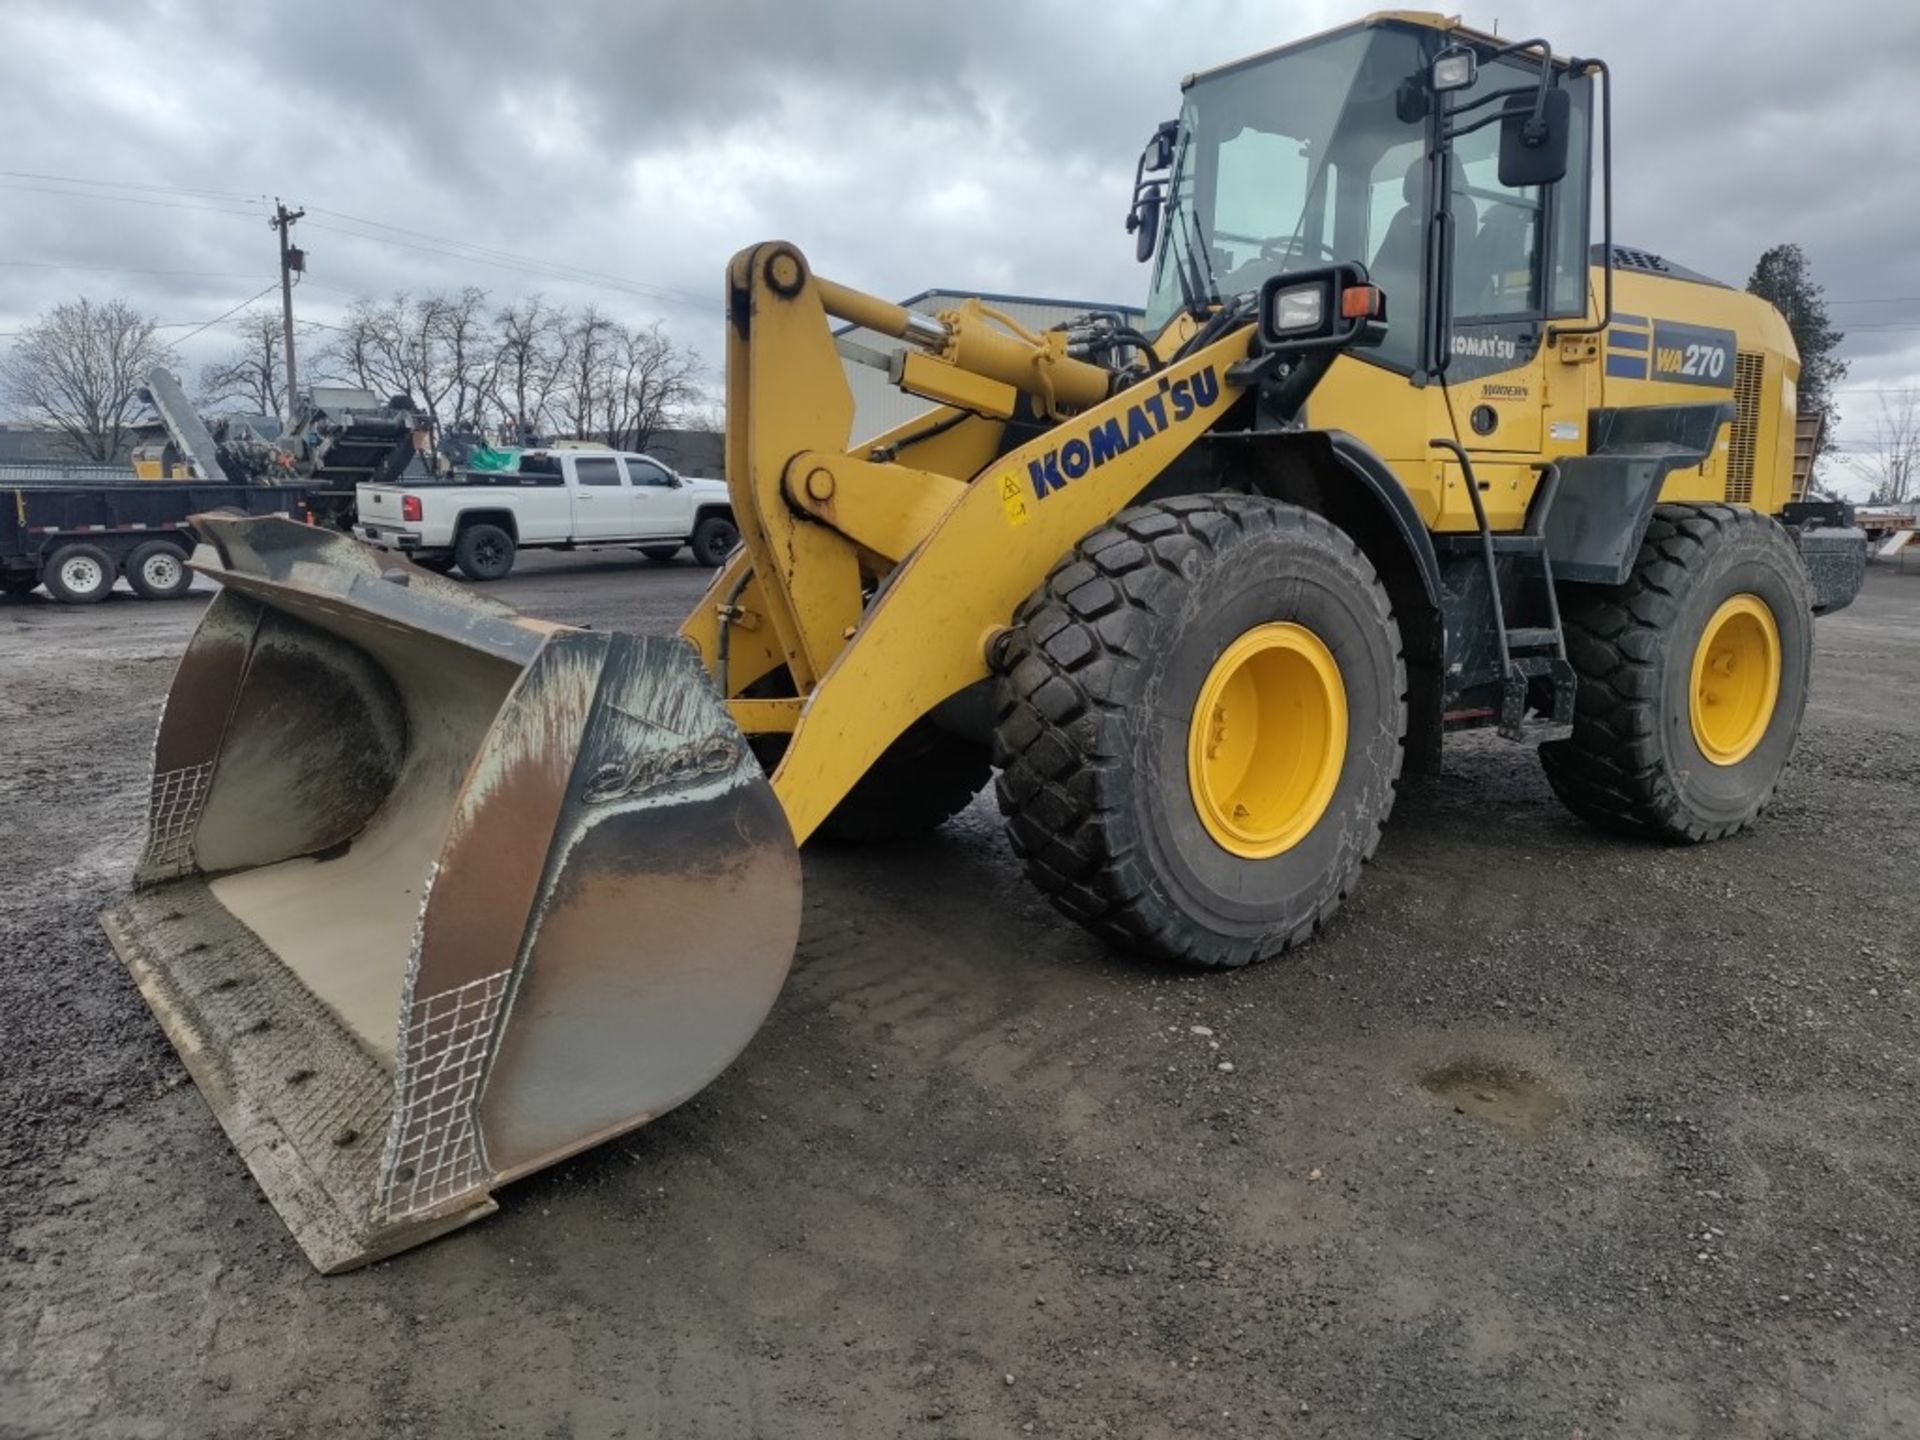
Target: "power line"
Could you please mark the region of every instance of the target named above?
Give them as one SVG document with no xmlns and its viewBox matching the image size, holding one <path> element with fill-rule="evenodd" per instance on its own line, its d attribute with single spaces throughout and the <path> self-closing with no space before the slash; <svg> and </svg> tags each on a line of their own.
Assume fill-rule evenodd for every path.
<svg viewBox="0 0 1920 1440">
<path fill-rule="evenodd" d="M 674 296 L 704 305 L 710 301 L 689 291 L 653 285 L 566 262 L 544 260 L 477 243 L 440 236 L 351 215 L 317 206 L 311 206 L 314 211 L 365 226 L 499 258 L 512 263 L 565 272 L 626 287 L 632 287 L 666 296 Z"/>
<path fill-rule="evenodd" d="M 568 267 L 500 258 L 467 250 L 424 244 L 351 230 L 312 220 L 312 227 L 350 237 L 446 258 L 481 264 L 551 281 L 580 285 L 708 312 L 719 311 L 719 298 L 697 302 L 688 295 L 615 278 L 583 273 L 571 273 Z"/>
<path fill-rule="evenodd" d="M 700 297 L 689 291 L 650 284 L 564 262 L 546 261 L 493 247 L 410 229 L 313 205 L 315 213 L 329 215 L 359 229 L 313 222 L 314 227 L 363 240 L 491 266 L 543 279 L 617 291 L 643 299 L 709 312 L 719 309 L 718 297 Z M 95 180 L 36 172 L 0 170 L 0 188 L 66 197 L 253 218 L 256 212 L 227 205 L 189 203 L 156 196 L 187 196 L 196 199 L 247 201 L 266 198 L 231 191 Z M 60 266 L 51 262 L 5 262 L 49 268 L 109 270 L 117 267 Z M 141 192 L 127 195 L 61 187 L 76 185 Z M 120 266 L 125 273 L 195 274 Z M 53 184 L 20 183 L 24 181 L 49 181 Z"/>
<path fill-rule="evenodd" d="M 29 260 L 0 259 L 0 266 L 9 266 L 57 270 L 179 277 L 216 278 L 255 280 L 259 276 L 250 272 L 226 272 L 180 269 L 167 269 L 114 265 L 87 265 Z"/>
<path fill-rule="evenodd" d="M 187 334 L 181 337 L 179 343 L 183 343 L 205 330 L 228 319 L 264 297 L 279 287 L 280 282 L 276 279 L 260 292 L 213 319 L 198 325 Z M 163 325 L 155 328 L 182 328 L 177 326 Z"/>
<path fill-rule="evenodd" d="M 688 291 L 653 285 L 557 261 L 544 261 L 491 247 L 384 224 L 313 205 L 309 207 L 315 214 L 325 214 L 359 225 L 415 238 L 409 241 L 313 221 L 313 227 L 359 239 L 492 266 L 549 279 L 624 292 L 643 298 L 711 312 L 719 308 L 719 297 L 701 298 Z"/>
<path fill-rule="evenodd" d="M 256 211 L 188 204 L 133 195 L 96 194 L 83 191 L 17 183 L 9 180 L 0 180 L 0 189 L 35 192 L 71 198 L 143 205 L 159 208 L 240 216 L 246 218 L 255 218 Z"/>
<path fill-rule="evenodd" d="M 102 188 L 133 190 L 161 194 L 184 195 L 247 201 L 267 198 L 262 194 L 133 182 L 110 181 L 41 173 L 0 170 L 0 177 L 48 181 Z"/>
</svg>

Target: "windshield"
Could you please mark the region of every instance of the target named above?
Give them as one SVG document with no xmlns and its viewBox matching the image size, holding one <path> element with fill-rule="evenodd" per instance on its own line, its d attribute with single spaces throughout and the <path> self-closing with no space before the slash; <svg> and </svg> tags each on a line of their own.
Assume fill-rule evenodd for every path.
<svg viewBox="0 0 1920 1440">
<path fill-rule="evenodd" d="M 1425 78 L 1422 45 L 1413 32 L 1371 27 L 1337 36 L 1195 81 L 1185 94 L 1169 209 L 1157 255 L 1147 316 L 1150 328 L 1161 326 L 1183 307 L 1187 290 L 1225 298 L 1255 290 L 1272 275 L 1344 261 L 1364 263 L 1388 297 L 1389 335 L 1378 358 L 1409 367 L 1417 344 L 1425 182 L 1426 120 L 1400 118 L 1402 88 Z"/>
</svg>

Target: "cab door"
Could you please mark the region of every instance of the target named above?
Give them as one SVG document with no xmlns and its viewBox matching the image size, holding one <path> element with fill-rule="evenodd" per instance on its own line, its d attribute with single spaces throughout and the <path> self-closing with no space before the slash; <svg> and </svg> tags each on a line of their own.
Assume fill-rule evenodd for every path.
<svg viewBox="0 0 1920 1440">
<path fill-rule="evenodd" d="M 691 528 L 691 501 L 688 491 L 672 473 L 656 462 L 644 456 L 627 456 L 624 462 L 632 485 L 635 502 L 636 534 L 644 538 L 686 538 Z"/>
<path fill-rule="evenodd" d="M 1590 81 L 1577 76 L 1566 83 L 1572 100 L 1567 175 L 1549 186 L 1509 187 L 1499 180 L 1500 126 L 1491 125 L 1461 137 L 1453 146 L 1450 205 L 1454 221 L 1450 340 L 1443 385 L 1455 439 L 1473 459 L 1490 525 L 1496 529 L 1516 529 L 1525 519 L 1536 481 L 1534 464 L 1585 451 L 1592 347 L 1550 342 L 1553 326 L 1580 326 L 1589 319 Z M 1538 71 L 1509 60 L 1483 66 L 1477 84 L 1456 103 L 1469 106 L 1481 93 L 1536 82 Z M 1446 529 L 1474 525 L 1469 505 L 1447 507 Z M 1465 500 L 1455 464 L 1449 462 L 1448 489 Z"/>
<path fill-rule="evenodd" d="M 579 454 L 571 459 L 575 483 L 574 494 L 574 539 L 582 541 L 628 539 L 635 534 L 633 492 L 622 473 L 618 459 L 612 455 Z"/>
<path fill-rule="evenodd" d="M 1451 289 L 1452 329 L 1445 377 L 1456 440 L 1472 454 L 1538 453 L 1542 443 L 1542 395 L 1534 361 L 1541 347 L 1546 316 L 1544 248 L 1549 187 L 1512 188 L 1502 185 L 1498 177 L 1499 126 L 1493 125 L 1461 138 L 1454 148 L 1450 202 L 1454 231 Z M 1523 78 L 1506 66 L 1495 64 L 1484 68 L 1475 90 L 1504 88 Z M 1461 103 L 1471 104 L 1476 95 L 1471 90 Z"/>
</svg>

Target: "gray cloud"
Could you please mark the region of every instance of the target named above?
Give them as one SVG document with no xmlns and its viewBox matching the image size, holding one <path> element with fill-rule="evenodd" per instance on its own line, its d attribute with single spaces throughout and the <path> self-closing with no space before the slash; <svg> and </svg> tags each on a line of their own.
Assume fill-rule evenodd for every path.
<svg viewBox="0 0 1920 1440">
<path fill-rule="evenodd" d="M 298 234 L 313 256 L 301 313 L 324 322 L 355 294 L 477 282 L 504 297 L 536 290 L 640 320 L 658 314 L 681 337 L 717 358 L 719 275 L 734 248 L 775 233 L 800 242 L 822 271 L 894 295 L 937 285 L 1126 299 L 1145 287 L 1118 223 L 1134 156 L 1153 123 L 1177 110 L 1179 76 L 1347 18 L 1327 5 L 1015 3 L 996 0 L 965 7 L 744 0 L 709 4 L 496 0 L 234 5 L 14 0 L 0 12 L 0 122 L 16 169 L 224 192 L 143 197 L 205 208 L 180 210 L 47 195 L 0 178 L 0 258 L 103 268 L 65 271 L 0 263 L 0 330 L 73 293 L 121 294 L 172 321 L 210 318 L 268 283 L 275 273 L 263 197 L 278 193 L 311 209 Z M 1834 300 L 1919 296 L 1920 134 L 1903 119 L 1920 50 L 1920 11 L 1841 0 L 1826 5 L 1626 2 L 1575 8 L 1531 0 L 1497 6 L 1504 34 L 1547 33 L 1561 51 L 1605 56 L 1616 70 L 1618 234 L 1739 285 L 1766 244 L 1799 240 Z M 1861 391 L 1920 374 L 1920 328 L 1913 303 L 1836 306 Z M 438 242 L 365 228 L 342 214 L 624 278 L 648 291 L 593 286 L 433 252 Z M 196 358 L 219 349 L 218 330 L 192 342 Z M 1847 408 L 1866 417 L 1873 397 L 1862 392 Z"/>
</svg>

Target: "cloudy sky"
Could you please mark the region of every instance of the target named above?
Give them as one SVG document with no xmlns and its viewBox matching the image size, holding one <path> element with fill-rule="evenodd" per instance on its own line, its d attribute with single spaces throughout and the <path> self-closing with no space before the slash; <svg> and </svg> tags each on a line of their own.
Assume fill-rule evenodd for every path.
<svg viewBox="0 0 1920 1440">
<path fill-rule="evenodd" d="M 798 242 L 822 273 L 894 296 L 934 286 L 1138 301 L 1146 280 L 1119 225 L 1134 160 L 1153 123 L 1177 111 L 1179 76 L 1352 17 L 1356 9 L 1250 0 L 978 0 L 966 6 L 814 0 L 330 0 L 323 4 L 270 0 L 0 0 L 0 302 L 0 334 L 63 298 L 122 296 L 165 320 L 195 365 L 231 344 L 222 326 L 191 332 L 274 283 L 273 196 L 308 209 L 296 235 L 311 255 L 298 313 L 323 324 L 356 296 L 478 283 L 502 298 L 533 292 L 640 320 L 657 317 L 711 361 L 720 355 L 719 276 L 737 247 L 776 235 Z M 1847 0 L 1622 0 L 1581 4 L 1493 0 L 1467 9 L 1470 22 L 1610 60 L 1617 76 L 1617 235 L 1739 285 L 1766 244 L 1795 239 L 1806 248 L 1849 337 L 1845 438 L 1861 444 L 1886 388 L 1920 378 L 1920 133 L 1909 112 L 1920 67 L 1920 7 Z"/>
</svg>

